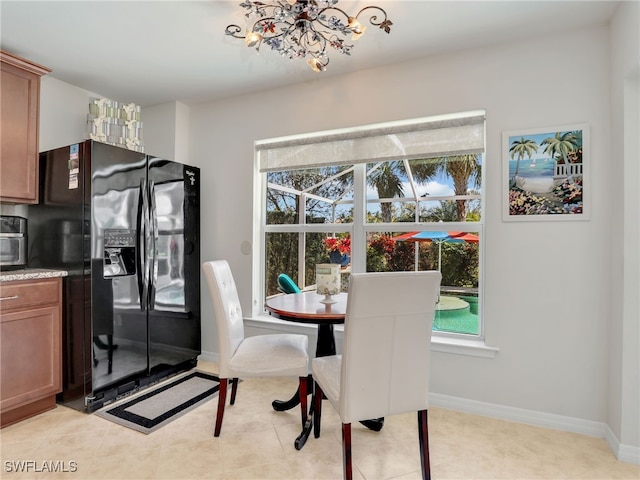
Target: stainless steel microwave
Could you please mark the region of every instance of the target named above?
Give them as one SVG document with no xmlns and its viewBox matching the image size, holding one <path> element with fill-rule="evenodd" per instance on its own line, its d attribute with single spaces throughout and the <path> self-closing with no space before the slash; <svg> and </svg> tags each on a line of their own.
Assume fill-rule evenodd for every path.
<svg viewBox="0 0 640 480">
<path fill-rule="evenodd" d="M 25 268 L 27 261 L 27 219 L 16 216 L 6 216 L 0 216 L 0 267 L 4 270 Z"/>
</svg>

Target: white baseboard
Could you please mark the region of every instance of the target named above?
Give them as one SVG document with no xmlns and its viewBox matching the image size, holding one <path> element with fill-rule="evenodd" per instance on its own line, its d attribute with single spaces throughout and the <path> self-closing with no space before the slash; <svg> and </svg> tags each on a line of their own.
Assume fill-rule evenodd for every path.
<svg viewBox="0 0 640 480">
<path fill-rule="evenodd" d="M 628 445 L 621 444 L 608 425 L 603 422 L 599 422 L 512 407 L 466 399 L 441 394 L 429 393 L 430 403 L 433 406 L 522 423 L 592 436 L 605 439 L 618 460 L 634 464 L 640 464 L 640 448 Z"/>
<path fill-rule="evenodd" d="M 429 397 L 431 405 L 507 420 L 582 434 L 597 437 L 604 437 L 604 427 L 603 423 L 541 412 L 466 399 L 440 394 L 431 393 Z"/>
<path fill-rule="evenodd" d="M 219 358 L 219 354 L 216 352 L 208 352 L 202 351 L 200 355 L 198 356 L 198 360 L 214 363 L 218 363 Z"/>
<path fill-rule="evenodd" d="M 606 441 L 618 460 L 629 463 L 640 465 L 640 447 L 622 444 L 608 425 L 605 425 L 605 432 L 604 436 Z"/>
</svg>

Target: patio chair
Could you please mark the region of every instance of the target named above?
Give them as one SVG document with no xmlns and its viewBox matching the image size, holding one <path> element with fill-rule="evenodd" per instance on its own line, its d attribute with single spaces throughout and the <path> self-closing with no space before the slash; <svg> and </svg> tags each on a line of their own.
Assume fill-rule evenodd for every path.
<svg viewBox="0 0 640 480">
<path fill-rule="evenodd" d="M 278 286 L 281 291 L 286 294 L 296 294 L 301 292 L 301 290 L 295 282 L 285 273 L 278 274 L 277 280 Z"/>
</svg>

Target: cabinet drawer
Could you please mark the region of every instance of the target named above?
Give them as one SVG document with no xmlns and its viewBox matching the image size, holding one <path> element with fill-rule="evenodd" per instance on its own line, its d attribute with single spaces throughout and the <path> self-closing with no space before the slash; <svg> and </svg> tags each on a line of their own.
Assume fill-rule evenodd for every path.
<svg viewBox="0 0 640 480">
<path fill-rule="evenodd" d="M 61 292 L 61 282 L 59 278 L 54 279 L 32 280 L 19 281 L 0 284 L 0 308 L 2 312 L 21 308 L 28 308 L 45 305 L 55 304 L 60 300 Z"/>
</svg>

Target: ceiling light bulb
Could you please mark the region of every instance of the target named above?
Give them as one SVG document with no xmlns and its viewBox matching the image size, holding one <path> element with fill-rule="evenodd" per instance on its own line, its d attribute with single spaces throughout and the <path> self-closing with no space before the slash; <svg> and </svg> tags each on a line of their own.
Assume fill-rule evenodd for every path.
<svg viewBox="0 0 640 480">
<path fill-rule="evenodd" d="M 259 33 L 255 32 L 247 32 L 245 38 L 245 42 L 248 48 L 249 47 L 253 47 L 261 41 L 263 37 Z"/>
<path fill-rule="evenodd" d="M 321 72 L 326 70 L 325 65 L 324 65 L 317 59 L 312 57 L 308 59 L 307 58 L 307 62 L 313 71 L 317 72 Z"/>
<path fill-rule="evenodd" d="M 353 17 L 349 17 L 348 24 L 351 29 L 352 29 L 353 33 L 352 40 L 356 40 L 366 32 L 367 27 L 362 25 L 357 19 Z"/>
</svg>

